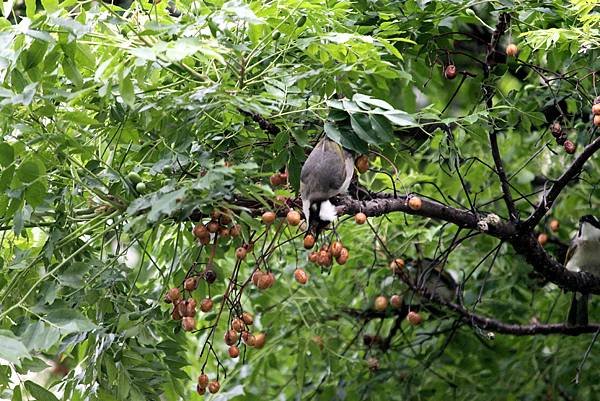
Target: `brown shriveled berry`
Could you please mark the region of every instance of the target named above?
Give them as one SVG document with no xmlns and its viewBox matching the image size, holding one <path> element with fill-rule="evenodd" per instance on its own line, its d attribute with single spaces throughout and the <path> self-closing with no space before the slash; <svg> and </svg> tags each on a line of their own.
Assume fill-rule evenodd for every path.
<svg viewBox="0 0 600 401">
<path fill-rule="evenodd" d="M 375 299 L 374 306 L 375 310 L 380 311 L 380 312 L 383 311 L 387 308 L 388 304 L 388 300 L 385 296 L 381 295 L 383 296 L 379 296 Z"/>
<path fill-rule="evenodd" d="M 410 311 L 407 315 L 407 319 L 409 323 L 410 324 L 414 326 L 418 325 L 422 322 L 422 318 L 420 314 L 414 311 Z"/>
<path fill-rule="evenodd" d="M 217 393 L 220 389 L 220 383 L 217 381 L 213 381 L 208 384 L 208 389 L 211 394 L 213 394 Z"/>
<path fill-rule="evenodd" d="M 256 342 L 255 336 L 252 334 L 248 332 L 245 333 L 249 333 L 245 336 L 245 340 L 243 335 L 242 338 L 245 344 L 251 347 L 254 347 Z"/>
<path fill-rule="evenodd" d="M 203 388 L 206 388 L 209 382 L 209 379 L 207 375 L 203 373 L 201 373 L 198 377 L 197 383 L 199 384 L 197 385 Z"/>
<path fill-rule="evenodd" d="M 321 266 L 327 266 L 331 265 L 332 261 L 332 258 L 329 252 L 325 250 L 322 250 L 318 252 L 318 254 L 317 263 Z"/>
<path fill-rule="evenodd" d="M 172 287 L 167 293 L 165 298 L 169 301 L 167 302 L 172 302 L 174 303 L 179 300 L 181 299 L 181 295 L 180 290 L 176 287 Z"/>
<path fill-rule="evenodd" d="M 231 328 L 237 332 L 241 332 L 243 331 L 245 326 L 243 321 L 239 318 L 234 318 L 232 321 Z"/>
<path fill-rule="evenodd" d="M 394 274 L 398 274 L 404 267 L 405 265 L 405 261 L 401 258 L 397 258 L 390 262 L 390 268 Z"/>
<path fill-rule="evenodd" d="M 228 348 L 228 350 L 229 356 L 232 358 L 236 358 L 239 356 L 240 352 L 239 348 L 237 346 L 233 345 Z"/>
<path fill-rule="evenodd" d="M 305 249 L 310 249 L 314 246 L 315 242 L 315 238 L 313 235 L 309 234 L 305 236 L 304 240 L 304 244 L 303 244 Z"/>
<path fill-rule="evenodd" d="M 355 164 L 356 168 L 360 174 L 363 174 L 368 171 L 369 167 L 369 160 L 367 155 L 361 155 L 356 159 Z"/>
<path fill-rule="evenodd" d="M 198 237 L 198 242 L 203 245 L 208 245 L 210 242 L 210 232 L 209 234 L 207 230 L 206 234 L 200 237 Z"/>
<path fill-rule="evenodd" d="M 593 122 L 594 126 L 599 127 L 600 127 L 600 115 L 595 115 L 593 119 Z"/>
<path fill-rule="evenodd" d="M 209 214 L 212 220 L 219 220 L 220 217 L 222 213 L 221 211 L 217 209 L 213 209 Z"/>
<path fill-rule="evenodd" d="M 367 217 L 364 213 L 360 212 L 356 214 L 354 218 L 356 223 L 360 225 L 364 224 L 366 222 L 367 218 Z"/>
<path fill-rule="evenodd" d="M 297 282 L 303 285 L 307 283 L 308 279 L 308 275 L 303 269 L 299 269 L 299 268 L 294 271 L 294 276 Z"/>
<path fill-rule="evenodd" d="M 395 294 L 390 297 L 390 303 L 393 308 L 398 309 L 402 306 L 402 297 L 399 295 Z"/>
<path fill-rule="evenodd" d="M 293 226 L 297 226 L 299 225 L 301 220 L 301 216 L 299 212 L 292 210 L 290 211 L 289 211 L 286 218 L 289 225 Z"/>
<path fill-rule="evenodd" d="M 181 315 L 183 317 L 189 316 L 187 314 L 187 301 L 181 301 L 176 305 L 179 315 Z"/>
<path fill-rule="evenodd" d="M 230 228 L 229 233 L 231 237 L 236 237 L 240 235 L 241 231 L 241 227 L 238 223 Z"/>
<path fill-rule="evenodd" d="M 209 233 L 217 233 L 220 227 L 219 223 L 215 220 L 211 220 L 207 225 L 206 227 Z"/>
<path fill-rule="evenodd" d="M 576 144 L 569 140 L 566 140 L 563 145 L 564 149 L 565 149 L 566 153 L 571 154 L 575 153 L 576 149 Z"/>
<path fill-rule="evenodd" d="M 231 211 L 225 211 L 227 212 L 222 212 L 222 213 L 219 219 L 220 224 L 226 226 L 232 223 Z"/>
<path fill-rule="evenodd" d="M 262 290 L 264 290 L 268 288 L 272 285 L 271 279 L 269 275 L 269 273 L 263 273 L 259 278 L 257 283 L 257 287 Z"/>
<path fill-rule="evenodd" d="M 549 224 L 549 229 L 550 227 L 551 231 L 556 232 L 559 230 L 560 224 L 558 220 L 554 219 L 552 220 L 551 220 Z"/>
<path fill-rule="evenodd" d="M 225 343 L 230 346 L 235 344 L 237 342 L 238 338 L 237 332 L 234 330 L 229 330 L 225 332 L 224 339 Z"/>
<path fill-rule="evenodd" d="M 204 395 L 206 391 L 206 388 L 204 387 L 199 386 L 201 385 L 197 385 L 196 390 L 199 395 Z"/>
<path fill-rule="evenodd" d="M 594 104 L 592 107 L 592 114 L 595 115 L 600 115 L 600 104 Z"/>
<path fill-rule="evenodd" d="M 244 312 L 241 317 L 243 321 L 246 325 L 252 325 L 253 323 L 253 315 L 248 312 Z"/>
<path fill-rule="evenodd" d="M 541 246 L 545 246 L 545 245 L 548 241 L 548 235 L 545 233 L 540 233 L 537 238 L 538 242 Z"/>
<path fill-rule="evenodd" d="M 311 252 L 308 257 L 309 261 L 313 263 L 317 263 L 318 259 L 318 255 L 319 256 L 317 252 Z"/>
<path fill-rule="evenodd" d="M 412 210 L 420 210 L 422 206 L 422 199 L 417 196 L 413 196 L 409 198 L 408 205 Z"/>
<path fill-rule="evenodd" d="M 236 250 L 236 258 L 240 260 L 241 260 L 245 259 L 247 252 L 247 250 L 243 247 L 238 247 Z"/>
<path fill-rule="evenodd" d="M 333 257 L 339 257 L 342 251 L 343 247 L 342 243 L 338 241 L 334 241 L 331 245 L 330 250 Z"/>
<path fill-rule="evenodd" d="M 187 317 L 183 317 L 182 322 L 182 326 L 184 331 L 192 331 L 195 329 L 196 323 L 195 319 L 193 317 L 189 317 L 185 316 Z"/>
<path fill-rule="evenodd" d="M 264 332 L 263 334 L 262 332 L 255 335 L 254 336 L 254 344 L 253 346 L 258 349 L 264 348 L 263 347 L 264 345 L 266 340 L 266 336 Z"/>
<path fill-rule="evenodd" d="M 230 236 L 230 232 L 229 229 L 223 226 L 220 226 L 218 233 L 218 236 L 222 238 L 226 238 Z"/>
<path fill-rule="evenodd" d="M 204 237 L 209 234 L 207 229 L 206 228 L 202 223 L 198 223 L 194 228 L 193 231 L 193 235 L 198 238 L 200 239 L 200 238 Z"/>
<path fill-rule="evenodd" d="M 562 134 L 562 129 L 561 124 L 557 121 L 556 121 L 551 125 L 550 129 L 553 136 L 557 138 L 561 136 Z"/>
<path fill-rule="evenodd" d="M 212 308 L 213 307 L 213 303 L 212 299 L 208 298 L 204 298 L 201 302 L 200 307 L 201 311 L 207 313 L 205 312 L 209 312 Z"/>
<path fill-rule="evenodd" d="M 204 272 L 204 277 L 207 283 L 210 284 L 214 283 L 215 282 L 217 277 L 216 273 L 212 267 L 207 267 Z"/>
<path fill-rule="evenodd" d="M 268 211 L 263 213 L 261 218 L 263 223 L 263 224 L 268 225 L 272 224 L 275 220 L 276 219 L 276 215 L 275 213 L 271 211 Z"/>
<path fill-rule="evenodd" d="M 450 64 L 445 68 L 444 73 L 445 78 L 450 80 L 454 79 L 457 75 L 457 70 L 455 65 L 451 64 Z"/>
<path fill-rule="evenodd" d="M 184 282 L 184 289 L 188 291 L 192 291 L 196 289 L 198 286 L 198 278 L 196 277 L 188 277 Z"/>
<path fill-rule="evenodd" d="M 243 342 L 247 344 L 248 339 L 251 334 L 251 333 L 247 331 L 243 331 L 241 334 L 241 338 Z"/>
<path fill-rule="evenodd" d="M 337 263 L 341 265 L 344 265 L 347 261 L 349 257 L 349 253 L 348 249 L 344 247 L 341 251 L 339 256 L 336 259 Z"/>
<path fill-rule="evenodd" d="M 516 44 L 515 44 L 512 43 L 507 46 L 506 51 L 507 56 L 511 57 L 515 57 L 516 56 L 518 52 L 518 48 Z"/>
</svg>

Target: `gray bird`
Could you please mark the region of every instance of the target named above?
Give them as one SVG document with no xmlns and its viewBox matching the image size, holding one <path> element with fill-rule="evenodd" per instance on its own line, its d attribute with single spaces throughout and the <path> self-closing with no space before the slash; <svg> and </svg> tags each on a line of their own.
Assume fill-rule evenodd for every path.
<svg viewBox="0 0 600 401">
<path fill-rule="evenodd" d="M 576 272 L 583 271 L 596 275 L 600 275 L 600 221 L 595 217 L 591 215 L 586 215 L 580 218 L 578 233 L 572 241 L 567 253 L 565 261 L 565 266 L 568 270 Z M 568 316 L 568 323 L 572 325 L 588 325 L 588 306 L 589 294 L 574 292 Z"/>
<path fill-rule="evenodd" d="M 438 263 L 434 264 L 432 259 L 426 258 L 423 260 L 419 260 L 415 265 L 414 273 L 411 270 L 411 276 L 414 275 L 416 288 L 424 288 L 429 295 L 436 295 L 441 299 L 448 302 L 453 301 L 456 296 L 457 283 L 449 273 L 443 269 L 443 266 Z"/>
<path fill-rule="evenodd" d="M 300 179 L 300 194 L 302 199 L 303 211 L 309 227 L 309 231 L 314 230 L 315 235 L 318 235 L 319 227 L 323 227 L 337 217 L 334 205 L 330 201 L 331 197 L 346 193 L 354 173 L 354 160 L 352 154 L 337 143 L 326 137 L 319 141 L 309 155 L 302 168 Z"/>
</svg>

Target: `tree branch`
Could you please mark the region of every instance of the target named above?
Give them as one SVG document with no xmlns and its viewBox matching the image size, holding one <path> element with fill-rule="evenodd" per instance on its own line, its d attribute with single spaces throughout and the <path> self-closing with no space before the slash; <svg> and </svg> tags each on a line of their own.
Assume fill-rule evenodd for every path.
<svg viewBox="0 0 600 401">
<path fill-rule="evenodd" d="M 545 215 L 552 206 L 561 192 L 572 179 L 579 175 L 585 163 L 594 153 L 600 149 L 600 136 L 595 139 L 595 140 L 585 147 L 582 152 L 552 186 L 546 195 L 542 199 L 534 212 L 518 227 L 522 231 L 531 231 Z"/>
</svg>

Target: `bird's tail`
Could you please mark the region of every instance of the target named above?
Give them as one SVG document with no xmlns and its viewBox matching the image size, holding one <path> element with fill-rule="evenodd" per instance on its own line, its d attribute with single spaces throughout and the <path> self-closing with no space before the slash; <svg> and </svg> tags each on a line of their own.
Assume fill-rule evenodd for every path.
<svg viewBox="0 0 600 401">
<path fill-rule="evenodd" d="M 574 326 L 588 326 L 588 301 L 589 295 L 574 292 L 571 304 L 568 315 L 568 324 Z"/>
<path fill-rule="evenodd" d="M 312 234 L 317 240 L 320 233 L 328 226 L 330 222 L 334 221 L 337 216 L 335 206 L 328 200 L 312 203 L 308 210 L 308 233 Z"/>
</svg>

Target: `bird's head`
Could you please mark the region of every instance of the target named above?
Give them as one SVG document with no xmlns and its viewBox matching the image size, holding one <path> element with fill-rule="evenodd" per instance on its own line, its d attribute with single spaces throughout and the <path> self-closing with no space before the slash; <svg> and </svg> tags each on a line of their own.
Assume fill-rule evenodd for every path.
<svg viewBox="0 0 600 401">
<path fill-rule="evenodd" d="M 579 227 L 579 237 L 585 240 L 593 240 L 600 241 L 600 220 L 592 215 L 585 215 L 580 218 Z"/>
</svg>

